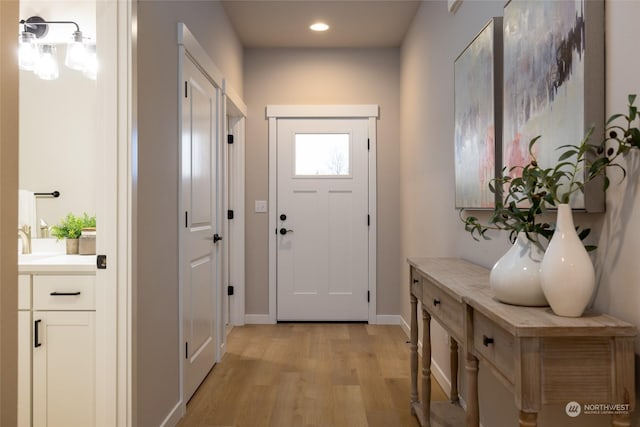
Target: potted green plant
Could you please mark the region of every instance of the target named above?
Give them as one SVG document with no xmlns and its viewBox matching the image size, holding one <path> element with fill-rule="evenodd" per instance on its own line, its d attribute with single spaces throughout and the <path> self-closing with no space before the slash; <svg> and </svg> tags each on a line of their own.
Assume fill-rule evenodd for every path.
<svg viewBox="0 0 640 427">
<path fill-rule="evenodd" d="M 507 231 L 513 246 L 494 265 L 490 274 L 490 283 L 496 298 L 505 303 L 528 306 L 541 306 L 548 305 L 540 283 L 538 271 L 544 255 L 544 242 L 551 237 L 553 230 L 549 223 L 541 219 L 549 206 L 553 206 L 553 200 L 545 185 L 547 172 L 539 167 L 533 151 L 534 146 L 540 137 L 532 139 L 529 145 L 530 161 L 526 165 L 513 167 L 509 170 L 503 169 L 502 176 L 490 181 L 489 190 L 496 195 L 497 202 L 487 222 L 482 224 L 476 216 L 467 216 L 463 209 L 460 213 L 466 229 L 475 240 L 488 239 L 487 231 L 492 230 Z"/>
<path fill-rule="evenodd" d="M 581 242 L 574 226 L 571 208 L 569 204 L 571 195 L 575 192 L 584 190 L 584 183 L 575 177 L 585 175 L 586 182 L 604 174 L 607 168 L 615 167 L 621 170 L 624 178 L 626 174 L 624 167 L 617 162 L 618 156 L 625 156 L 634 148 L 640 148 L 640 130 L 634 125 L 639 118 L 634 104 L 636 95 L 628 95 L 628 114 L 613 114 L 606 123 L 605 137 L 597 147 L 588 143 L 592 128 L 579 146 L 566 145 L 565 150 L 559 158 L 559 162 L 548 176 L 547 187 L 558 207 L 556 226 L 540 267 L 540 278 L 543 291 L 555 314 L 570 317 L 580 317 L 590 302 L 596 285 L 593 264 Z M 604 175 L 604 189 L 609 187 L 609 178 Z M 627 125 L 616 124 L 622 117 Z"/>
<path fill-rule="evenodd" d="M 72 213 L 68 213 L 65 218 L 51 228 L 51 234 L 59 240 L 64 239 L 66 240 L 66 250 L 67 254 L 78 254 L 78 240 L 82 232 L 82 228 L 95 228 L 96 224 L 96 216 L 89 216 L 86 212 L 81 216 L 76 216 Z"/>
<path fill-rule="evenodd" d="M 516 172 L 514 168 L 491 183 L 490 190 L 495 193 L 504 191 L 487 224 L 482 224 L 477 217 L 461 215 L 467 229 L 474 239 L 487 238 L 486 232 L 491 229 L 508 231 L 514 247 L 497 262 L 492 271 L 491 282 L 497 297 L 506 302 L 523 305 L 533 305 L 528 297 L 523 301 L 509 294 L 514 292 L 514 283 L 534 287 L 536 266 L 510 263 L 504 259 L 516 253 L 526 260 L 537 262 L 540 267 L 539 286 L 548 289 L 549 295 L 569 286 L 557 286 L 557 283 L 578 282 L 582 285 L 569 292 L 570 297 L 551 298 L 544 292 L 556 313 L 568 316 L 580 316 L 590 299 L 593 290 L 591 274 L 593 266 L 586 252 L 596 246 L 583 246 L 582 242 L 590 232 L 589 228 L 579 232 L 573 225 L 572 214 L 569 204 L 572 194 L 584 190 L 585 183 L 603 175 L 604 190 L 610 185 L 604 171 L 610 167 L 620 168 L 626 177 L 625 169 L 617 161 L 618 156 L 625 155 L 633 148 L 640 148 L 640 130 L 633 125 L 638 118 L 637 110 L 634 105 L 635 95 L 630 95 L 628 114 L 614 114 L 607 121 L 604 140 L 598 145 L 589 144 L 594 128 L 589 130 L 579 145 L 564 145 L 555 167 L 543 168 L 538 164 L 533 148 L 540 137 L 534 138 L 529 145 L 530 161 Z M 569 258 L 581 259 L 581 267 L 564 275 L 560 274 L 557 260 L 564 260 L 565 267 Z M 552 207 L 558 208 L 558 220 L 553 224 L 540 220 L 540 216 Z M 551 240 L 542 260 L 535 259 L 539 252 L 541 240 Z M 572 249 L 568 252 L 564 249 L 560 250 L 563 241 L 572 241 Z M 530 276 L 514 278 L 513 274 L 527 270 Z M 500 282 L 500 269 L 507 273 Z M 626 126 L 617 124 L 620 119 L 626 120 Z M 526 245 L 525 239 L 535 243 L 536 246 Z M 573 308 L 566 308 L 567 302 L 572 303 Z M 543 285 L 543 269 L 547 285 Z"/>
</svg>

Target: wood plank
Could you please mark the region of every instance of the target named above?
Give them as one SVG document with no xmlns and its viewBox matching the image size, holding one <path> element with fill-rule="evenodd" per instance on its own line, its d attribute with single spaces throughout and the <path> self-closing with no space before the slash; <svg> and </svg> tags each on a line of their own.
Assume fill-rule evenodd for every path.
<svg viewBox="0 0 640 427">
<path fill-rule="evenodd" d="M 314 425 L 338 427 L 388 425 L 416 427 L 419 422 L 411 414 L 408 402 L 410 393 L 409 356 L 408 339 L 400 327 L 357 324 L 279 324 L 275 325 L 250 325 L 233 328 L 228 337 L 227 352 L 189 402 L 186 415 L 178 425 L 184 427 L 237 426 L 241 427 Z M 431 385 L 434 399 L 446 400 L 447 396 L 433 380 Z"/>
<path fill-rule="evenodd" d="M 476 288 L 480 289 L 488 285 L 489 271 L 481 266 L 462 260 L 454 258 L 408 258 L 408 263 L 415 268 L 419 274 L 449 294 L 449 296 L 462 303 L 462 297 L 475 290 Z"/>
<path fill-rule="evenodd" d="M 409 258 L 407 262 L 432 283 L 455 299 L 465 302 L 511 333 L 516 336 L 636 336 L 635 326 L 611 316 L 587 311 L 582 317 L 576 318 L 561 317 L 554 314 L 549 307 L 526 307 L 509 305 L 496 300 L 489 284 L 489 270 L 485 268 L 460 259 L 450 258 Z"/>
<path fill-rule="evenodd" d="M 634 340 L 627 338 L 616 338 L 614 343 L 615 355 L 615 364 L 616 368 L 615 377 L 616 382 L 615 387 L 616 391 L 614 401 L 620 403 L 630 404 L 630 410 L 634 411 L 636 399 L 635 396 L 635 364 Z"/>
<path fill-rule="evenodd" d="M 566 403 L 567 396 L 571 396 L 572 400 L 579 402 L 613 402 L 613 354 L 613 339 L 597 337 L 583 338 L 544 338 L 541 351 L 543 403 Z"/>
</svg>

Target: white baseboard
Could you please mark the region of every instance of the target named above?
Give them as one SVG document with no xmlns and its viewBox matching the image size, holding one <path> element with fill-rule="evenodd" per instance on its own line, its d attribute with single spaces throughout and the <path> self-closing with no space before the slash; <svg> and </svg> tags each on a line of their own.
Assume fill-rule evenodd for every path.
<svg viewBox="0 0 640 427">
<path fill-rule="evenodd" d="M 432 356 L 431 363 L 431 373 L 447 395 L 450 395 L 451 389 L 451 382 L 449 377 L 445 374 L 436 361 Z M 401 319 L 401 326 L 406 335 L 410 338 L 410 327 L 403 317 Z M 422 341 L 418 338 L 418 350 L 419 354 L 422 354 Z"/>
<path fill-rule="evenodd" d="M 431 366 L 431 374 L 432 374 L 447 396 L 450 396 L 451 388 L 451 381 L 432 357 Z M 421 351 L 422 343 L 419 343 L 419 351 Z"/>
<path fill-rule="evenodd" d="M 402 329 L 409 338 L 410 338 L 410 326 L 401 315 L 400 318 L 401 322 L 400 324 Z"/>
<path fill-rule="evenodd" d="M 401 325 L 402 319 L 400 315 L 377 315 L 376 318 L 376 323 L 379 325 Z"/>
<path fill-rule="evenodd" d="M 274 324 L 274 322 L 270 320 L 269 315 L 267 314 L 245 314 L 245 324 Z"/>
<path fill-rule="evenodd" d="M 180 400 L 174 407 L 164 420 L 160 425 L 162 427 L 173 427 L 177 425 L 179 421 L 184 415 L 186 409 Z"/>
<path fill-rule="evenodd" d="M 275 324 L 270 319 L 268 314 L 245 314 L 245 324 Z M 402 325 L 402 319 L 400 315 L 376 315 L 376 324 L 385 325 Z"/>
</svg>

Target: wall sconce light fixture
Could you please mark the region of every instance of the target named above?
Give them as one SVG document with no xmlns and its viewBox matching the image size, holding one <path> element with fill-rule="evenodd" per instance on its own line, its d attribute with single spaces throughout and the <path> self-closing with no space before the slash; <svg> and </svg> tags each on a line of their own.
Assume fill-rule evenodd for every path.
<svg viewBox="0 0 640 427">
<path fill-rule="evenodd" d="M 44 80 L 56 80 L 59 76 L 59 68 L 56 53 L 56 46 L 49 44 L 42 44 L 39 48 L 40 55 L 33 70 L 37 76 Z"/>
<path fill-rule="evenodd" d="M 19 69 L 34 71 L 40 78 L 49 80 L 58 79 L 59 73 L 56 52 L 56 46 L 52 44 L 42 44 L 38 45 L 37 40 L 47 35 L 49 24 L 70 24 L 76 27 L 67 46 L 65 64 L 68 68 L 81 71 L 89 78 L 95 79 L 97 72 L 97 61 L 95 53 L 95 44 L 87 44 L 77 23 L 73 21 L 47 21 L 37 15 L 19 22 L 23 27 L 19 40 Z"/>
</svg>

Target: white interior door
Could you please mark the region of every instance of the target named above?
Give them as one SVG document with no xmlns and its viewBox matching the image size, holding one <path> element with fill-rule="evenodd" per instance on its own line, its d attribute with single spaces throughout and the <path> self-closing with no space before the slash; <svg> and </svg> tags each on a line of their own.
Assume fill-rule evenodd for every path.
<svg viewBox="0 0 640 427">
<path fill-rule="evenodd" d="M 368 320 L 368 119 L 279 119 L 277 129 L 277 224 L 277 316 L 277 320 L 320 321 Z"/>
<path fill-rule="evenodd" d="M 217 176 L 219 148 L 218 116 L 219 106 L 219 88 L 215 87 L 186 55 L 183 60 L 185 87 L 182 105 L 182 203 L 183 209 L 181 269 L 183 289 L 183 335 L 185 342 L 185 352 L 183 376 L 185 402 L 189 400 L 199 385 L 214 365 L 216 358 L 216 295 L 219 288 L 220 250 L 216 233 L 220 224 L 218 214 L 219 181 Z"/>
</svg>

